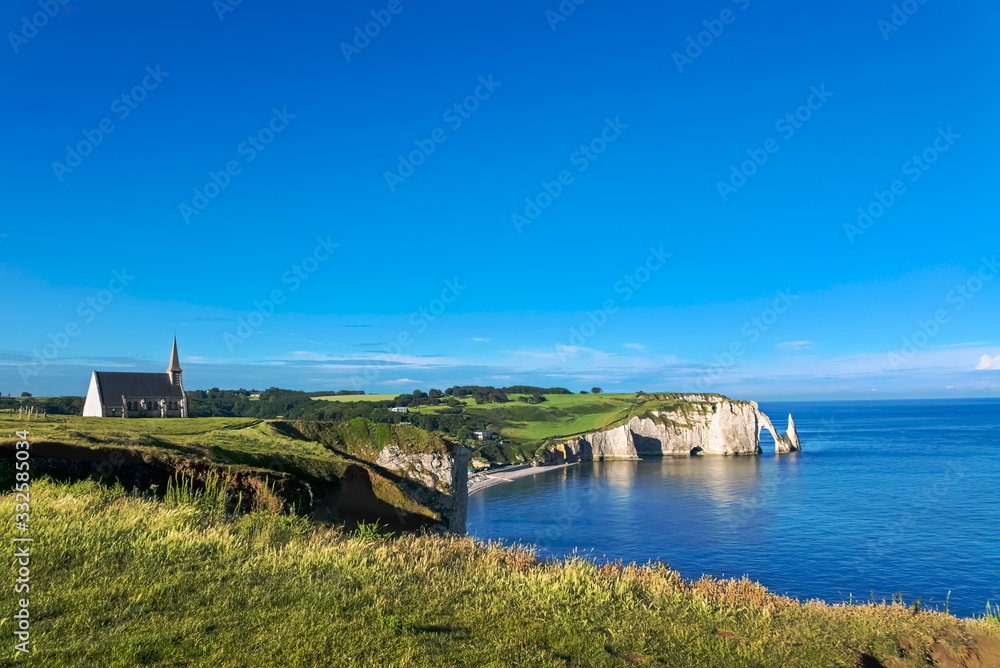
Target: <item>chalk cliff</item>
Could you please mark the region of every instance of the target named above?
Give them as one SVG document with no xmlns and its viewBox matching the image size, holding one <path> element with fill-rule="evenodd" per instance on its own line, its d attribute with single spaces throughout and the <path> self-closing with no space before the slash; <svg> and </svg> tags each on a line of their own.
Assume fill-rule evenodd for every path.
<svg viewBox="0 0 1000 668">
<path fill-rule="evenodd" d="M 406 452 L 397 445 L 389 445 L 381 450 L 376 460 L 376 464 L 401 476 L 396 484 L 414 500 L 439 514 L 442 523 L 435 529 L 461 534 L 465 533 L 468 498 L 467 487 L 467 473 L 472 451 L 463 447 L 456 447 L 446 454 Z"/>
<path fill-rule="evenodd" d="M 760 453 L 760 430 L 767 429 L 775 439 L 775 453 L 786 453 L 802 449 L 790 415 L 788 430 L 780 438 L 770 419 L 760 411 L 756 402 L 734 401 L 719 395 L 680 395 L 676 406 L 668 410 L 651 410 L 646 415 L 632 417 L 627 423 L 605 430 L 586 434 L 547 448 L 543 457 L 545 463 L 560 463 L 584 460 L 636 459 L 644 455 L 688 455 L 701 454 L 744 455 Z"/>
<path fill-rule="evenodd" d="M 788 430 L 783 434 L 780 442 L 776 441 L 776 453 L 785 453 L 801 450 L 801 445 L 798 437 L 793 419 L 791 414 L 788 415 Z"/>
</svg>

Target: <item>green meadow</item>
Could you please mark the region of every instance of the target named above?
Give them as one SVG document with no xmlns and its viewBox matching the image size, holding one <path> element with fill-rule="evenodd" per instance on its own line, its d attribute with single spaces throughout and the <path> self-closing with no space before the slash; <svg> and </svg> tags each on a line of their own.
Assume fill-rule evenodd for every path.
<svg viewBox="0 0 1000 668">
<path fill-rule="evenodd" d="M 599 430 L 625 418 L 635 405 L 635 395 L 578 395 L 547 395 L 544 403 L 536 405 L 519 404 L 511 407 L 510 425 L 504 431 L 504 435 L 516 440 L 539 444 L 557 438 L 568 437 Z"/>
<path fill-rule="evenodd" d="M 439 436 L 408 425 L 375 424 L 362 418 L 341 422 L 302 422 L 240 418 L 132 419 L 87 418 L 76 416 L 4 416 L 0 417 L 0 449 L 12 450 L 19 430 L 28 429 L 33 454 L 89 463 L 88 473 L 95 471 L 95 462 L 130 463 L 155 472 L 172 471 L 212 470 L 229 478 L 247 476 L 265 483 L 287 483 L 290 494 L 307 483 L 316 502 L 324 494 L 337 490 L 349 466 L 356 463 L 369 468 L 385 445 L 395 444 L 405 452 L 446 454 L 453 445 Z M 372 490 L 377 499 L 408 512 L 435 517 L 435 512 L 409 498 L 395 482 L 371 470 Z M 114 465 L 99 475 L 126 475 Z"/>
<path fill-rule="evenodd" d="M 163 419 L 154 418 L 116 419 L 57 415 L 22 417 L 0 414 L 0 443 L 9 445 L 17 440 L 15 431 L 29 429 L 32 442 L 60 443 L 96 450 L 111 448 L 141 447 L 150 452 L 172 453 L 225 461 L 225 453 L 230 451 L 244 455 L 302 457 L 330 461 L 337 457 L 323 441 L 331 437 L 336 439 L 342 451 L 366 457 L 376 456 L 383 446 L 392 440 L 414 443 L 428 452 L 446 452 L 449 446 L 444 439 L 407 425 L 374 424 L 360 418 L 346 422 L 332 423 L 301 422 L 244 418 L 209 418 Z"/>
<path fill-rule="evenodd" d="M 518 401 L 519 395 L 508 395 L 511 402 L 476 404 L 470 396 L 458 400 L 463 403 L 462 412 L 483 416 L 503 425 L 499 432 L 505 439 L 530 450 L 592 432 L 607 429 L 624 423 L 636 416 L 646 416 L 656 411 L 682 409 L 689 405 L 671 395 L 635 393 L 621 394 L 544 394 L 545 401 L 539 404 L 528 404 Z M 422 413 L 433 413 L 447 408 L 442 406 L 423 406 L 412 411 Z"/>
<path fill-rule="evenodd" d="M 13 442 L 15 430 L 29 429 L 32 442 L 62 443 L 94 450 L 106 450 L 116 448 L 141 447 L 151 452 L 172 456 L 192 456 L 225 462 L 229 452 L 263 456 L 282 455 L 307 458 L 330 459 L 330 452 L 318 443 L 289 437 L 282 433 L 273 422 L 247 418 L 211 418 L 163 419 L 152 418 L 118 419 L 52 415 L 18 419 L 16 415 L 2 415 L 0 419 L 0 444 Z"/>
</svg>

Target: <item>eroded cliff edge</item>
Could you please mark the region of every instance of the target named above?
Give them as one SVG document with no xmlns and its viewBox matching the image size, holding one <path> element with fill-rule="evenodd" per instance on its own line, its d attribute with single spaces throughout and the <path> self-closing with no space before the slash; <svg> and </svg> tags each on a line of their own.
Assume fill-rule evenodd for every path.
<svg viewBox="0 0 1000 668">
<path fill-rule="evenodd" d="M 680 394 L 676 395 L 650 395 L 645 403 L 648 408 L 619 425 L 586 434 L 542 448 L 541 458 L 547 464 L 606 459 L 636 459 L 642 456 L 714 454 L 729 455 L 748 455 L 761 453 L 760 432 L 766 428 L 774 437 L 776 454 L 802 450 L 792 417 L 789 414 L 787 431 L 779 437 L 769 417 L 760 411 L 757 403 L 731 399 L 716 394 Z"/>
<path fill-rule="evenodd" d="M 247 511 L 259 506 L 310 515 L 317 520 L 334 522 L 352 530 L 362 521 L 394 532 L 423 531 L 464 534 L 467 503 L 467 467 L 471 452 L 442 436 L 412 426 L 377 424 L 360 417 L 346 422 L 265 421 L 243 418 L 195 418 L 184 420 L 116 420 L 70 416 L 60 416 L 28 422 L 1 419 L 7 426 L 0 435 L 0 482 L 9 488 L 14 480 L 16 429 L 31 430 L 31 471 L 65 481 L 93 479 L 142 494 L 163 497 L 169 484 L 182 480 L 198 492 L 211 478 L 224 487 L 228 511 Z"/>
</svg>

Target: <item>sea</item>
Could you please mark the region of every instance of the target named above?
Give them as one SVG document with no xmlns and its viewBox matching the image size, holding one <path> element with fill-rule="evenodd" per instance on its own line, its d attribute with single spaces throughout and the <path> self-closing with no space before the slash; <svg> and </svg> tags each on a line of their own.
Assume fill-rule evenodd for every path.
<svg viewBox="0 0 1000 668">
<path fill-rule="evenodd" d="M 803 600 L 817 599 L 832 603 L 901 599 L 967 617 L 985 613 L 988 603 L 1000 604 L 1000 399 L 895 401 L 766 402 L 759 405 L 782 433 L 791 412 L 804 450 L 799 453 L 775 456 L 773 438 L 764 430 L 761 456 L 650 457 L 639 461 L 582 462 L 491 487 L 469 497 L 468 533 L 478 538 L 535 546 L 538 556 L 557 559 L 575 555 L 597 561 L 664 562 L 690 580 L 705 574 L 722 577 L 748 576 L 774 592 Z"/>
</svg>

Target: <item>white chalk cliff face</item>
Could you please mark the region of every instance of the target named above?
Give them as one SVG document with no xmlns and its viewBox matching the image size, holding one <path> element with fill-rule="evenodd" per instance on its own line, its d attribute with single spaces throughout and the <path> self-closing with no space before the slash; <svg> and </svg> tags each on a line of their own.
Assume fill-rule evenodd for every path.
<svg viewBox="0 0 1000 668">
<path fill-rule="evenodd" d="M 788 415 L 788 428 L 779 442 L 776 438 L 776 453 L 786 453 L 801 450 L 801 445 L 798 437 L 793 419 L 791 414 Z"/>
<path fill-rule="evenodd" d="M 584 460 L 615 459 L 636 459 L 644 455 L 689 455 L 702 454 L 747 455 L 760 453 L 760 431 L 765 428 L 774 436 L 776 453 L 786 453 L 802 449 L 790 414 L 788 431 L 779 437 L 770 419 L 760 411 L 756 402 L 734 401 L 715 395 L 688 395 L 683 398 L 690 402 L 681 409 L 653 412 L 647 417 L 633 417 L 628 423 L 606 430 L 583 435 L 553 447 L 546 452 L 545 463 L 560 463 Z"/>
<path fill-rule="evenodd" d="M 439 514 L 443 522 L 435 529 L 460 534 L 465 533 L 468 500 L 467 469 L 472 453 L 468 448 L 456 447 L 448 454 L 403 453 L 397 445 L 391 445 L 381 449 L 375 464 L 404 477 L 396 484 L 414 500 Z"/>
</svg>

